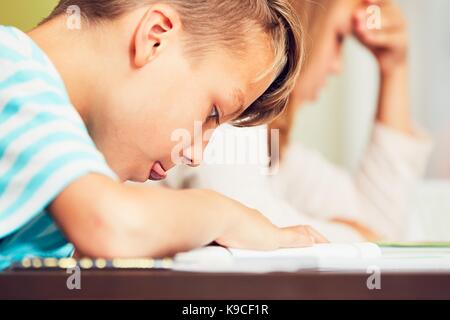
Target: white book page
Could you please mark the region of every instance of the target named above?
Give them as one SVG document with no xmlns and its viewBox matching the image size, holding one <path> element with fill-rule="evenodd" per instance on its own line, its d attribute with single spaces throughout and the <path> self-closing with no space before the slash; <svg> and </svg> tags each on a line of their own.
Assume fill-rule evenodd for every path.
<svg viewBox="0 0 450 320">
<path fill-rule="evenodd" d="M 274 251 L 255 251 L 249 250 L 229 249 L 232 255 L 235 259 L 250 258 L 292 258 L 311 257 L 320 259 L 324 258 L 349 259 L 375 259 L 381 257 L 381 249 L 376 244 L 370 243 L 364 243 L 342 244 L 332 243 L 334 244 L 321 244 L 310 247 L 302 248 L 282 249 Z"/>
</svg>

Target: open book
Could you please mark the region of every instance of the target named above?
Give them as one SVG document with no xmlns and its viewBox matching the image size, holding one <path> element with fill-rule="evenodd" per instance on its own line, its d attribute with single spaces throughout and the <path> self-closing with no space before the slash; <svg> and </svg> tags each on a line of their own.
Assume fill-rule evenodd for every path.
<svg viewBox="0 0 450 320">
<path fill-rule="evenodd" d="M 212 246 L 199 249 L 190 252 L 179 254 L 175 257 L 175 269 L 188 271 L 215 272 L 260 272 L 283 271 L 291 272 L 306 269 L 324 270 L 329 269 L 345 269 L 355 265 L 367 265 L 369 261 L 375 260 L 381 258 L 382 254 L 381 250 L 376 244 L 370 243 L 338 244 L 322 244 L 305 248 L 283 249 L 268 252 L 247 250 L 229 249 L 217 246 Z"/>
<path fill-rule="evenodd" d="M 255 273 L 278 272 L 296 272 L 302 270 L 341 272 L 358 272 L 366 273 L 374 268 L 389 272 L 450 272 L 450 246 L 443 244 L 434 247 L 429 244 L 411 243 L 383 245 L 379 246 L 372 243 L 334 244 L 322 244 L 307 248 L 285 249 L 268 252 L 230 249 L 219 247 L 208 247 L 177 255 L 174 260 L 174 269 L 183 271 L 216 272 L 248 272 Z"/>
<path fill-rule="evenodd" d="M 184 253 L 178 254 L 174 257 L 160 260 L 148 258 L 144 259 L 115 259 L 111 260 L 97 259 L 92 260 L 84 258 L 80 260 L 69 258 L 60 259 L 52 258 L 38 258 L 28 257 L 19 262 L 13 264 L 12 269 L 67 269 L 77 265 L 83 269 L 171 269 L 180 271 L 203 272 L 248 272 L 252 273 L 283 272 L 296 272 L 302 270 L 342 272 L 361 272 L 366 273 L 375 268 L 380 271 L 399 272 L 409 272 L 413 271 L 428 272 L 450 272 L 450 247 L 448 243 L 393 243 L 376 245 L 371 243 L 335 244 L 322 244 L 307 248 L 285 249 L 267 252 L 245 250 L 229 249 L 217 246 L 211 246 Z"/>
</svg>

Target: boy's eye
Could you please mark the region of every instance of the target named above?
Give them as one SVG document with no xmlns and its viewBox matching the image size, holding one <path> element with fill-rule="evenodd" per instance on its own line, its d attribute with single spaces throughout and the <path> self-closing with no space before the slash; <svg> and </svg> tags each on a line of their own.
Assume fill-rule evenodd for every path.
<svg viewBox="0 0 450 320">
<path fill-rule="evenodd" d="M 210 114 L 207 119 L 207 122 L 214 120 L 217 125 L 221 124 L 220 123 L 220 114 L 218 109 L 217 106 L 213 106 L 212 110 Z"/>
</svg>

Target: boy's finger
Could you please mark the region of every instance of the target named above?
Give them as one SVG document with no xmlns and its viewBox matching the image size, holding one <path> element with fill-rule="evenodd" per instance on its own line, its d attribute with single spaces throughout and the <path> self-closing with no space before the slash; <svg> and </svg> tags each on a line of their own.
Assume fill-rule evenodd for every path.
<svg viewBox="0 0 450 320">
<path fill-rule="evenodd" d="M 330 243 L 327 239 L 318 232 L 309 226 L 294 226 L 296 227 L 285 228 L 284 230 L 290 233 L 289 234 L 288 237 L 293 237 L 289 239 L 294 243 L 298 243 L 299 242 L 303 244 L 309 245 L 325 243 Z M 299 245 L 294 245 L 297 246 Z"/>
<path fill-rule="evenodd" d="M 327 239 L 314 229 L 311 227 L 307 226 L 308 231 L 313 237 L 316 243 L 320 244 L 321 243 L 329 243 L 329 240 Z"/>
<path fill-rule="evenodd" d="M 314 239 L 304 226 L 297 226 L 295 227 L 282 228 L 282 235 L 281 240 L 280 247 L 285 248 L 308 247 L 314 245 L 315 241 Z"/>
</svg>

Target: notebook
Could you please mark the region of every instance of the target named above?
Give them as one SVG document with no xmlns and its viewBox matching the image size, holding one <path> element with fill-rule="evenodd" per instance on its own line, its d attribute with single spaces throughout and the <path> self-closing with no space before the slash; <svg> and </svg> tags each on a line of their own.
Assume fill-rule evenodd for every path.
<svg viewBox="0 0 450 320">
<path fill-rule="evenodd" d="M 428 241 L 424 242 L 380 242 L 377 244 L 381 247 L 388 248 L 442 248 L 449 248 L 450 250 L 450 242 L 433 242 Z"/>
<path fill-rule="evenodd" d="M 272 251 L 258 251 L 234 249 L 229 249 L 217 246 L 212 246 L 199 249 L 189 252 L 176 255 L 174 259 L 174 269 L 182 271 L 215 272 L 272 272 L 276 271 L 291 272 L 302 270 L 318 270 L 335 269 L 341 267 L 344 269 L 351 265 L 360 264 L 368 265 L 372 261 L 381 258 L 382 252 L 379 246 L 373 243 L 364 243 L 342 244 L 335 243 L 331 244 L 321 244 L 310 247 L 304 248 L 283 249 Z"/>
<path fill-rule="evenodd" d="M 394 243 L 379 245 L 372 243 L 334 244 L 322 244 L 307 248 L 284 249 L 268 252 L 246 250 L 230 249 L 219 247 L 208 247 L 177 255 L 174 259 L 174 269 L 182 271 L 205 272 L 243 272 L 258 273 L 311 271 L 368 273 L 377 270 L 381 272 L 450 272 L 450 248 L 444 243 Z"/>
</svg>

